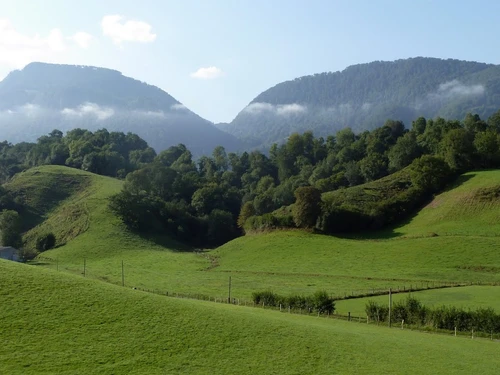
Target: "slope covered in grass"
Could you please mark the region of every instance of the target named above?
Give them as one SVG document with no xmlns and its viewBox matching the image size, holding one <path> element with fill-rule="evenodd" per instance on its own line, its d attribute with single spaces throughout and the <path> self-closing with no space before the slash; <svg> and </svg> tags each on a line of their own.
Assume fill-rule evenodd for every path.
<svg viewBox="0 0 500 375">
<path fill-rule="evenodd" d="M 122 283 L 122 260 L 124 264 L 124 285 L 168 292 L 199 294 L 221 298 L 228 295 L 228 278 L 232 277 L 232 294 L 235 298 L 250 299 L 253 291 L 269 289 L 282 294 L 311 294 L 321 288 L 336 296 L 366 293 L 374 289 L 408 286 L 421 283 L 458 281 L 463 282 L 500 282 L 500 260 L 498 256 L 499 238 L 492 236 L 447 236 L 427 237 L 433 226 L 413 230 L 413 235 L 403 236 L 400 229 L 368 234 L 378 239 L 356 239 L 317 235 L 300 231 L 282 231 L 239 238 L 213 251 L 195 251 L 166 238 L 143 238 L 129 231 L 108 209 L 109 197 L 120 189 L 121 181 L 62 167 L 40 167 L 15 179 L 20 186 L 23 178 L 47 174 L 56 181 L 69 176 L 85 176 L 91 181 L 73 195 L 63 201 L 51 212 L 47 221 L 27 235 L 45 230 L 42 226 L 52 223 L 55 227 L 69 223 L 76 226 L 75 221 L 64 222 L 60 215 L 74 205 L 83 204 L 88 215 L 87 229 L 63 246 L 42 254 L 39 265 L 83 275 L 85 263 L 85 276 L 118 284 Z M 473 173 L 472 178 L 465 178 L 457 187 L 437 196 L 438 200 L 460 189 L 471 190 L 491 186 L 498 176 L 497 170 Z M 480 217 L 475 213 L 464 217 L 461 223 L 455 223 L 457 230 Z M 485 224 L 485 231 L 496 233 L 497 226 Z M 426 208 L 412 220 L 418 221 L 420 215 L 426 212 Z M 401 228 L 410 228 L 414 225 L 413 221 Z M 494 214 L 494 209 L 484 212 Z M 441 204 L 437 210 L 447 207 Z"/>
<path fill-rule="evenodd" d="M 355 238 L 343 238 L 313 234 L 300 231 L 277 231 L 272 233 L 249 235 L 235 240 L 221 247 L 215 252 L 219 260 L 218 271 L 237 271 L 243 274 L 263 275 L 267 274 L 280 275 L 288 274 L 290 279 L 316 276 L 316 286 L 324 286 L 335 295 L 342 294 L 343 288 L 337 287 L 348 279 L 355 293 L 357 289 L 368 289 L 375 283 L 381 286 L 390 282 L 393 288 L 427 281 L 500 282 L 500 259 L 498 255 L 500 228 L 500 203 L 497 192 L 500 186 L 500 171 L 482 171 L 464 174 L 446 191 L 439 195 L 428 205 L 403 225 L 385 231 L 364 233 Z M 359 187 L 357 196 L 374 196 L 367 201 L 374 203 L 383 196 L 383 192 L 363 191 Z M 280 291 L 286 288 L 275 285 L 268 285 L 272 290 Z M 385 179 L 391 187 L 396 179 Z M 383 184 L 377 184 L 383 189 Z"/>
<path fill-rule="evenodd" d="M 169 288 L 181 292 L 193 289 L 199 280 L 188 281 L 183 275 L 187 272 L 194 273 L 209 266 L 210 261 L 196 254 L 189 248 L 167 238 L 145 238 L 130 232 L 108 208 L 109 198 L 120 191 L 122 184 L 119 180 L 65 167 L 51 166 L 45 166 L 31 169 L 17 176 L 7 187 L 14 196 L 21 197 L 27 212 L 35 212 L 39 224 L 27 232 L 24 237 L 27 244 L 33 246 L 36 239 L 40 234 L 51 232 L 55 233 L 59 247 L 41 254 L 39 263 L 54 267 L 56 258 L 59 269 L 82 274 L 85 259 L 87 276 L 117 283 L 121 283 L 121 260 L 127 265 L 127 284 L 139 287 L 156 288 Z M 176 282 L 180 287 L 172 286 L 171 280 Z"/>
<path fill-rule="evenodd" d="M 412 282 L 433 281 L 471 281 L 500 282 L 500 259 L 498 255 L 499 239 L 492 237 L 432 237 L 405 239 L 371 240 L 346 239 L 312 234 L 300 231 L 282 231 L 271 233 L 242 237 L 223 246 L 217 250 L 220 266 L 217 270 L 238 270 L 242 272 L 287 274 L 291 277 L 299 277 L 303 275 L 316 275 L 318 280 L 329 278 L 333 290 L 337 280 L 348 279 L 356 286 L 358 280 L 364 280 L 368 290 L 369 282 L 391 280 L 393 287 L 408 285 Z"/>
<path fill-rule="evenodd" d="M 64 167 L 51 167 L 47 166 L 30 170 L 17 177 L 15 186 L 25 186 L 29 196 L 33 189 L 37 195 L 37 184 L 32 182 L 36 178 L 51 181 L 52 186 L 57 186 L 57 181 L 82 176 L 89 180 L 84 189 L 79 189 L 73 194 L 52 204 L 53 209 L 46 214 L 47 220 L 27 233 L 25 238 L 36 238 L 39 233 L 44 233 L 48 230 L 54 231 L 57 236 L 70 228 L 80 229 L 80 234 L 58 248 L 42 253 L 35 264 L 50 268 L 82 275 L 85 267 L 85 276 L 117 284 L 122 284 L 122 260 L 124 265 L 124 281 L 127 286 L 179 293 L 199 294 L 220 298 L 227 297 L 229 275 L 233 278 L 232 293 L 234 297 L 249 299 L 253 291 L 266 288 L 275 287 L 287 292 L 313 293 L 318 289 L 325 289 L 343 293 L 358 289 L 389 287 L 394 284 L 389 281 L 379 281 L 344 279 L 336 280 L 332 285 L 332 279 L 319 279 L 315 274 L 292 277 L 286 273 L 243 273 L 239 268 L 226 273 L 226 269 L 219 270 L 219 261 L 213 252 L 199 252 L 189 248 L 167 238 L 145 238 L 129 231 L 108 208 L 109 197 L 121 189 L 121 181 Z M 79 204 L 85 208 L 86 215 L 85 227 L 81 226 L 82 221 L 69 219 L 66 213 Z M 50 201 L 50 193 L 45 198 Z"/>
<path fill-rule="evenodd" d="M 343 373 L 388 373 L 409 374 L 428 373 L 430 368 L 434 374 L 463 373 L 496 373 L 500 360 L 498 356 L 498 343 L 485 340 L 471 340 L 439 335 L 432 335 L 323 318 L 305 317 L 252 308 L 167 298 L 65 274 L 0 260 L 0 338 L 0 372 L 7 374 L 160 374 L 169 373 L 204 374 L 210 373 L 227 374 L 283 373 L 292 374 L 313 373 L 320 374 Z"/>
<path fill-rule="evenodd" d="M 86 220 L 88 216 L 85 209 L 85 205 L 82 201 L 93 182 L 94 176 L 79 170 L 56 166 L 46 166 L 30 169 L 16 175 L 5 187 L 21 207 L 21 213 L 23 217 L 23 226 L 25 230 L 31 229 L 49 219 L 54 222 L 58 223 L 59 227 L 63 227 L 70 221 Z M 64 203 L 68 203 L 62 213 L 59 208 Z M 57 230 L 54 226 L 49 224 L 50 229 Z M 77 223 L 78 226 L 86 226 L 81 223 Z M 67 232 L 62 228 L 60 232 Z"/>
<path fill-rule="evenodd" d="M 500 236 L 500 170 L 470 172 L 461 176 L 444 192 L 438 195 L 425 207 L 421 210 L 405 224 L 394 228 L 394 233 L 405 235 L 424 235 L 431 232 L 440 235 L 496 236 Z"/>
</svg>

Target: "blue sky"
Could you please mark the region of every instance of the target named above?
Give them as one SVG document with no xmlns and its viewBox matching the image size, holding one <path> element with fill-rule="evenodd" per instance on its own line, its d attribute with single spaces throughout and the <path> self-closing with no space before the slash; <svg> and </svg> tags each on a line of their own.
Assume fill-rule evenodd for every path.
<svg viewBox="0 0 500 375">
<path fill-rule="evenodd" d="M 500 64 L 498 16 L 500 12 L 500 1 L 422 0 L 351 0 L 347 1 L 245 0 L 144 0 L 140 1 L 114 0 L 0 0 L 0 78 L 32 61 L 40 61 L 101 66 L 116 69 L 127 75 L 160 87 L 198 114 L 212 122 L 229 122 L 259 93 L 280 82 L 308 74 L 341 70 L 350 65 L 378 60 L 390 60 L 419 56 L 462 59 Z"/>
</svg>

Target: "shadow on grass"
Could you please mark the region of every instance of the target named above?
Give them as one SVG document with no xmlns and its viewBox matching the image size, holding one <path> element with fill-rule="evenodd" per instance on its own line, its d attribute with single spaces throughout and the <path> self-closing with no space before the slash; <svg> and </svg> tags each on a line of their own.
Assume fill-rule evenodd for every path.
<svg viewBox="0 0 500 375">
<path fill-rule="evenodd" d="M 44 261 L 38 261 L 35 260 L 25 263 L 33 266 L 49 266 L 54 264 L 55 263 Z"/>
<path fill-rule="evenodd" d="M 177 252 L 195 252 L 200 251 L 194 247 L 176 240 L 169 236 L 149 233 L 142 233 L 135 231 L 132 232 L 137 235 L 145 241 L 148 241 L 165 248 L 172 251 Z"/>
</svg>

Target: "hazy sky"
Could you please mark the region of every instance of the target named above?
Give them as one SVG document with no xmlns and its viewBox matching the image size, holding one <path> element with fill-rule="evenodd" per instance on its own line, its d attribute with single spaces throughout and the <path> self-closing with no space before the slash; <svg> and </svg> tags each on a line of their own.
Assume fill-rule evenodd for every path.
<svg viewBox="0 0 500 375">
<path fill-rule="evenodd" d="M 198 114 L 212 122 L 229 122 L 259 93 L 280 82 L 308 74 L 341 70 L 352 64 L 421 56 L 464 59 L 499 64 L 500 59 L 498 18 L 500 14 L 500 1 L 424 0 L 321 0 L 204 0 L 131 0 L 0 0 L 0 78 L 32 61 L 40 61 L 101 66 L 116 69 L 124 74 L 160 87 Z"/>
</svg>

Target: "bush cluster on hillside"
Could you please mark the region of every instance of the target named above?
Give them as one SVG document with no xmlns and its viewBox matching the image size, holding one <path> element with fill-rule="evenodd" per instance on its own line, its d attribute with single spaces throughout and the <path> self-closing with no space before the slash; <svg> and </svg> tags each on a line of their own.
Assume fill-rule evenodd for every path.
<svg viewBox="0 0 500 375">
<path fill-rule="evenodd" d="M 282 306 L 283 308 L 300 309 L 311 313 L 316 312 L 320 314 L 332 314 L 335 310 L 335 301 L 330 297 L 326 291 L 318 291 L 311 296 L 294 295 L 284 296 L 279 295 L 270 291 L 259 291 L 252 294 L 253 302 L 258 305 L 277 307 Z"/>
<path fill-rule="evenodd" d="M 466 310 L 451 306 L 444 306 L 432 309 L 425 306 L 418 300 L 409 296 L 406 300 L 394 303 L 392 308 L 391 319 L 394 323 L 403 321 L 407 324 L 432 327 L 438 329 L 454 330 L 456 326 L 458 331 L 469 331 L 473 330 L 487 333 L 494 332 L 500 332 L 500 314 L 496 314 L 494 310 L 490 308 L 482 308 L 475 310 Z M 365 308 L 366 313 L 370 320 L 380 322 L 388 321 L 389 311 L 389 307 L 369 300 Z"/>
</svg>

